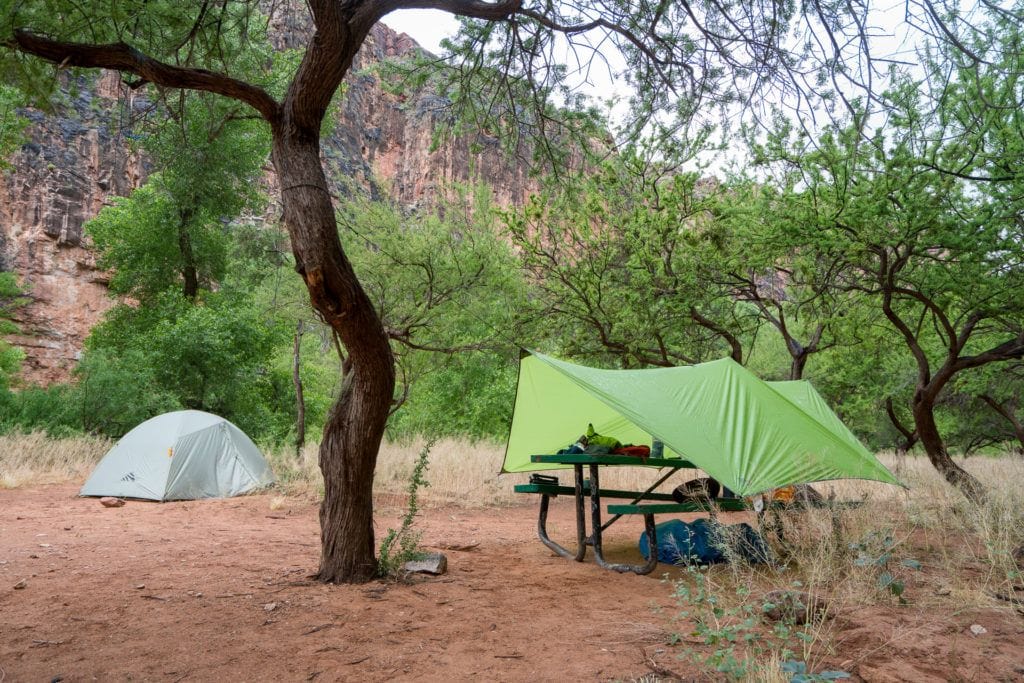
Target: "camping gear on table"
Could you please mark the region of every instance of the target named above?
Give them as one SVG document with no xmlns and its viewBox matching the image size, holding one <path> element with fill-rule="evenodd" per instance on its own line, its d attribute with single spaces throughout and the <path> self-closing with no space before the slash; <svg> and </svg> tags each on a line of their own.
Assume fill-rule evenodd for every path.
<svg viewBox="0 0 1024 683">
<path fill-rule="evenodd" d="M 767 562 L 769 555 L 769 550 L 763 538 L 747 523 L 726 526 L 707 519 L 698 519 L 690 523 L 674 519 L 656 525 L 655 532 L 657 543 L 656 553 L 659 562 L 678 565 L 695 564 L 712 564 L 728 561 L 731 554 L 753 564 Z M 645 531 L 639 538 L 639 548 L 645 559 L 650 557 L 650 544 Z"/>
<path fill-rule="evenodd" d="M 741 497 L 792 484 L 846 478 L 867 479 L 902 485 L 852 434 L 807 381 L 767 383 L 730 358 L 686 367 L 627 370 L 607 370 L 576 365 L 537 353 L 528 353 L 521 358 L 514 412 L 502 472 L 519 472 L 559 468 L 556 463 L 531 462 L 531 455 L 555 453 L 565 445 L 565 426 L 591 422 L 598 433 L 615 434 L 617 439 L 638 444 L 656 438 L 664 443 L 665 458 L 684 458 Z"/>
<path fill-rule="evenodd" d="M 80 491 L 80 496 L 113 496 L 163 501 L 235 496 L 272 484 L 275 478 L 268 464 L 252 440 L 235 425 L 221 417 L 200 411 L 188 410 L 168 413 L 147 420 L 130 431 L 104 456 Z"/>
<path fill-rule="evenodd" d="M 623 445 L 611 452 L 614 455 L 625 455 L 645 459 L 651 456 L 651 448 L 645 445 Z"/>
</svg>

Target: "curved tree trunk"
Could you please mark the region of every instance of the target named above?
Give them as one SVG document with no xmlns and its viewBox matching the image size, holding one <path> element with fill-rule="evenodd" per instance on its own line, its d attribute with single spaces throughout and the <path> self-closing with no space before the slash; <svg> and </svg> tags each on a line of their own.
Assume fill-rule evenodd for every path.
<svg viewBox="0 0 1024 683">
<path fill-rule="evenodd" d="M 934 402 L 919 393 L 914 397 L 913 414 L 917 435 L 929 459 L 938 472 L 952 485 L 962 492 L 971 502 L 980 503 L 984 499 L 985 489 L 976 478 L 954 462 L 947 451 L 934 419 Z"/>
<path fill-rule="evenodd" d="M 899 456 L 904 456 L 910 451 L 917 442 L 918 439 L 916 430 L 911 430 L 906 427 L 899 418 L 896 413 L 892 397 L 888 396 L 885 401 L 886 411 L 891 423 L 900 433 L 903 438 L 903 442 L 896 447 L 896 454 Z"/>
<path fill-rule="evenodd" d="M 304 393 L 300 370 L 301 370 L 301 345 L 304 328 L 303 320 L 298 320 L 295 335 L 294 333 L 292 378 L 296 396 L 296 437 L 295 441 L 296 455 L 300 454 L 305 442 L 305 431 L 306 423 Z"/>
<path fill-rule="evenodd" d="M 395 381 L 394 361 L 388 338 L 377 314 L 341 248 L 332 201 L 320 161 L 317 134 L 306 134 L 286 121 L 275 131 L 272 155 L 281 186 L 284 222 L 290 235 L 297 270 L 305 281 L 314 307 L 337 334 L 348 353 L 342 389 L 327 418 L 318 459 L 326 486 L 320 512 L 322 553 L 317 579 L 328 582 L 362 582 L 372 579 L 377 573 L 372 513 L 372 485 L 376 459 L 392 399 Z"/>
</svg>

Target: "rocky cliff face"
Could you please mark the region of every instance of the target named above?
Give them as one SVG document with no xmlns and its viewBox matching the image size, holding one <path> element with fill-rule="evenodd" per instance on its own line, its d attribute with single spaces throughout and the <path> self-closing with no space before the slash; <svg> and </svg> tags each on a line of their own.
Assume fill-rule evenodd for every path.
<svg viewBox="0 0 1024 683">
<path fill-rule="evenodd" d="M 97 269 L 82 227 L 114 196 L 124 196 L 146 181 L 147 161 L 131 150 L 130 116 L 148 105 L 144 98 L 121 86 L 118 74 L 106 73 L 96 82 L 66 82 L 65 97 L 49 115 L 31 111 L 30 140 L 12 160 L 15 170 L 0 180 L 0 270 L 16 272 L 27 289 L 32 303 L 19 313 L 22 333 L 10 339 L 26 351 L 25 381 L 44 384 L 67 379 L 77 360 L 87 333 L 113 303 L 106 295 L 106 275 Z M 471 153 L 469 140 L 456 140 L 431 152 L 436 120 L 444 103 L 428 92 L 408 99 L 386 93 L 365 68 L 384 58 L 404 55 L 418 46 L 408 37 L 378 24 L 358 56 L 332 133 L 322 144 L 328 176 L 340 185 L 349 180 L 375 194 L 385 193 L 409 207 L 431 205 L 445 185 L 453 181 L 483 181 L 493 188 L 495 200 L 501 204 L 519 203 L 530 189 L 525 169 L 504 159 L 496 144 L 476 145 L 484 151 Z M 300 45 L 306 24 L 300 14 L 277 19 L 275 39 L 279 46 Z M 275 183 L 272 174 L 268 179 L 272 197 Z"/>
</svg>

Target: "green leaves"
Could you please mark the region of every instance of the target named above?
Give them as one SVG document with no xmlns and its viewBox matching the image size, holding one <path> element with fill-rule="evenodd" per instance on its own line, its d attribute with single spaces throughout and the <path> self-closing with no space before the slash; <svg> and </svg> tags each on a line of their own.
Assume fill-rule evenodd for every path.
<svg viewBox="0 0 1024 683">
<path fill-rule="evenodd" d="M 524 301 L 523 287 L 509 247 L 497 237 L 488 194 L 481 188 L 452 188 L 455 198 L 438 209 L 443 216 L 407 214 L 388 204 L 352 201 L 340 216 L 342 242 L 388 332 L 399 366 L 398 401 L 403 402 L 388 426 L 393 437 L 416 433 L 434 436 L 455 434 L 477 438 L 505 436 L 513 397 L 519 331 L 511 322 Z"/>
<path fill-rule="evenodd" d="M 28 125 L 29 120 L 18 113 L 17 108 L 24 105 L 24 96 L 19 89 L 0 83 L 0 173 L 11 169 L 9 158 L 21 145 L 26 140 L 24 132 Z"/>
<path fill-rule="evenodd" d="M 595 166 L 592 172 L 569 183 L 553 182 L 520 210 L 508 210 L 503 216 L 509 236 L 519 251 L 521 264 L 536 289 L 534 316 L 547 319 L 546 332 L 571 356 L 609 360 L 623 366 L 678 365 L 730 355 L 743 357 L 743 344 L 755 321 L 746 308 L 736 302 L 720 279 L 721 237 L 711 212 L 717 187 L 702 182 L 696 173 L 673 173 L 674 169 L 626 152 Z"/>
</svg>

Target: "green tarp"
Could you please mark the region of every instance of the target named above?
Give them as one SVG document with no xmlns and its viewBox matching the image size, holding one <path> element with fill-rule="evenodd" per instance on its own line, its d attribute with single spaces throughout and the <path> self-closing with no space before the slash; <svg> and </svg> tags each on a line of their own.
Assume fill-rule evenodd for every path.
<svg viewBox="0 0 1024 683">
<path fill-rule="evenodd" d="M 522 472 L 559 467 L 530 463 L 532 454 L 552 454 L 574 442 L 591 422 L 599 433 L 614 436 L 624 443 L 650 444 L 653 437 L 665 442 L 667 457 L 684 457 L 738 494 L 748 495 L 791 484 L 846 478 L 875 480 L 899 485 L 898 481 L 851 433 L 807 382 L 765 382 L 729 358 L 693 366 L 634 370 L 604 370 L 572 364 L 536 352 L 522 357 L 514 413 L 502 472 Z"/>
</svg>

